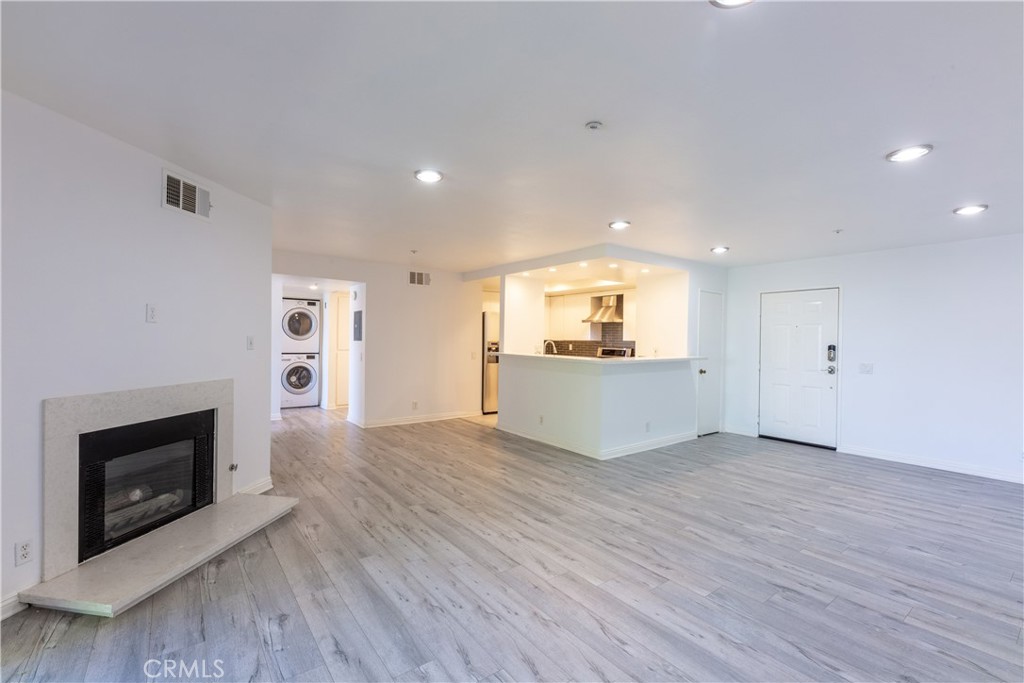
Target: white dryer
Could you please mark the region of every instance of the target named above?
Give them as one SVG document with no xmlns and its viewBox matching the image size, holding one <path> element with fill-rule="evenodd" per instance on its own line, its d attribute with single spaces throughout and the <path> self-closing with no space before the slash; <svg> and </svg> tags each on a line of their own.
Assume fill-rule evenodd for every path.
<svg viewBox="0 0 1024 683">
<path fill-rule="evenodd" d="M 317 300 L 308 300 L 284 298 L 282 306 L 283 315 L 282 322 L 282 328 L 285 336 L 282 341 L 281 353 L 297 353 L 318 354 L 320 350 L 320 326 L 321 319 L 320 310 L 321 302 Z"/>
<path fill-rule="evenodd" d="M 282 385 L 281 402 L 281 408 L 317 406 L 320 402 L 318 377 L 319 373 L 319 354 L 293 354 L 287 353 L 282 355 L 282 366 L 281 381 Z"/>
</svg>

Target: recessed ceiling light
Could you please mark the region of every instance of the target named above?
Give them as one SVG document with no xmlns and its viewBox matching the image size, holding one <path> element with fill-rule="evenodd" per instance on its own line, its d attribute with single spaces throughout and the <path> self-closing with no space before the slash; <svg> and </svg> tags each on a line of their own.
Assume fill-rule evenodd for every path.
<svg viewBox="0 0 1024 683">
<path fill-rule="evenodd" d="M 588 266 L 588 263 L 586 262 L 581 262 L 580 261 L 579 266 L 584 268 Z"/>
<path fill-rule="evenodd" d="M 415 178 L 420 181 L 429 184 L 433 184 L 439 182 L 443 179 L 443 174 L 439 171 L 431 169 L 421 169 L 414 173 Z"/>
<path fill-rule="evenodd" d="M 609 263 L 609 268 L 616 269 L 620 266 L 616 263 L 611 263 L 610 265 Z"/>
<path fill-rule="evenodd" d="M 967 216 L 975 215 L 985 211 L 989 208 L 987 204 L 978 204 L 976 205 L 969 205 L 960 207 L 954 210 L 953 212 L 958 215 Z"/>
<path fill-rule="evenodd" d="M 608 224 L 610 229 L 619 231 L 624 230 L 630 227 L 631 223 L 629 221 L 621 220 L 616 220 Z"/>
<path fill-rule="evenodd" d="M 905 162 L 918 159 L 928 154 L 933 150 L 933 146 L 929 144 L 921 144 L 908 147 L 892 151 L 885 156 L 885 159 L 891 162 Z"/>
<path fill-rule="evenodd" d="M 530 275 L 530 273 L 528 272 L 522 272 L 521 275 L 525 277 L 529 277 Z"/>
<path fill-rule="evenodd" d="M 650 273 L 650 269 L 648 268 L 644 268 L 639 271 L 643 274 L 645 274 Z"/>
<path fill-rule="evenodd" d="M 312 284 L 307 287 L 311 290 L 316 290 L 318 289 L 318 285 L 316 284 Z"/>
<path fill-rule="evenodd" d="M 557 268 L 555 267 L 551 267 L 547 270 L 550 272 L 557 272 Z"/>
<path fill-rule="evenodd" d="M 585 128 L 592 131 L 601 129 L 604 125 L 602 121 L 596 120 L 592 120 L 585 123 Z"/>
<path fill-rule="evenodd" d="M 709 0 L 710 4 L 716 7 L 724 9 L 730 9 L 740 7 L 752 3 L 754 0 Z"/>
<path fill-rule="evenodd" d="M 729 246 L 715 246 L 710 251 L 715 254 L 724 254 L 729 251 Z"/>
</svg>

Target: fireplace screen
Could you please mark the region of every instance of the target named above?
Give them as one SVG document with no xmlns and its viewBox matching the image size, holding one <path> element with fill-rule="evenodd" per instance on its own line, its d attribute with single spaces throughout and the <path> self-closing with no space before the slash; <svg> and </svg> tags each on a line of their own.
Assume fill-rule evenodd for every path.
<svg viewBox="0 0 1024 683">
<path fill-rule="evenodd" d="M 210 410 L 104 430 L 80 435 L 79 510 L 79 562 L 87 559 L 213 502 L 213 460 L 214 411 Z"/>
</svg>

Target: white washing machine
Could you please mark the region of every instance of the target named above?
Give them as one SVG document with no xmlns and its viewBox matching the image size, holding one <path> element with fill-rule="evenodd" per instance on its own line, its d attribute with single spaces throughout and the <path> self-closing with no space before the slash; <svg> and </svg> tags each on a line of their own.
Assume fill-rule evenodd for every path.
<svg viewBox="0 0 1024 683">
<path fill-rule="evenodd" d="M 282 366 L 281 381 L 282 385 L 281 400 L 281 408 L 317 406 L 320 402 L 318 377 L 319 373 L 319 354 L 297 354 L 287 353 L 282 355 Z"/>
<path fill-rule="evenodd" d="M 321 302 L 317 300 L 308 300 L 284 298 L 282 305 L 283 316 L 282 321 L 282 328 L 285 336 L 282 341 L 281 353 L 296 353 L 319 354 L 320 350 Z"/>
</svg>

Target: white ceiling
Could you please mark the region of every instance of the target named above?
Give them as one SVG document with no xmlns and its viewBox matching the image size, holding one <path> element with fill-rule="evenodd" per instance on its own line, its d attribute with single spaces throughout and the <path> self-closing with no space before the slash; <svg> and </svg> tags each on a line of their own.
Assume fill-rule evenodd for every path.
<svg viewBox="0 0 1024 683">
<path fill-rule="evenodd" d="M 607 243 L 725 265 L 750 264 L 1012 233 L 1022 231 L 1023 16 L 1020 2 L 761 2 L 738 10 L 719 10 L 706 2 L 658 3 L 240 3 L 2 3 L 2 86 L 274 207 L 274 247 L 401 263 L 417 248 L 419 265 L 461 272 Z M 919 142 L 932 143 L 936 152 L 913 164 L 895 165 L 881 159 L 891 149 Z M 411 172 L 421 167 L 439 167 L 448 177 L 435 187 L 416 183 Z M 992 210 L 975 218 L 956 217 L 950 209 L 973 201 L 989 203 Z M 634 222 L 630 231 L 613 233 L 606 223 L 621 216 Z M 719 243 L 733 247 L 723 258 L 707 251 Z M 584 129 L 591 118 L 606 122 L 596 133 Z"/>
</svg>

